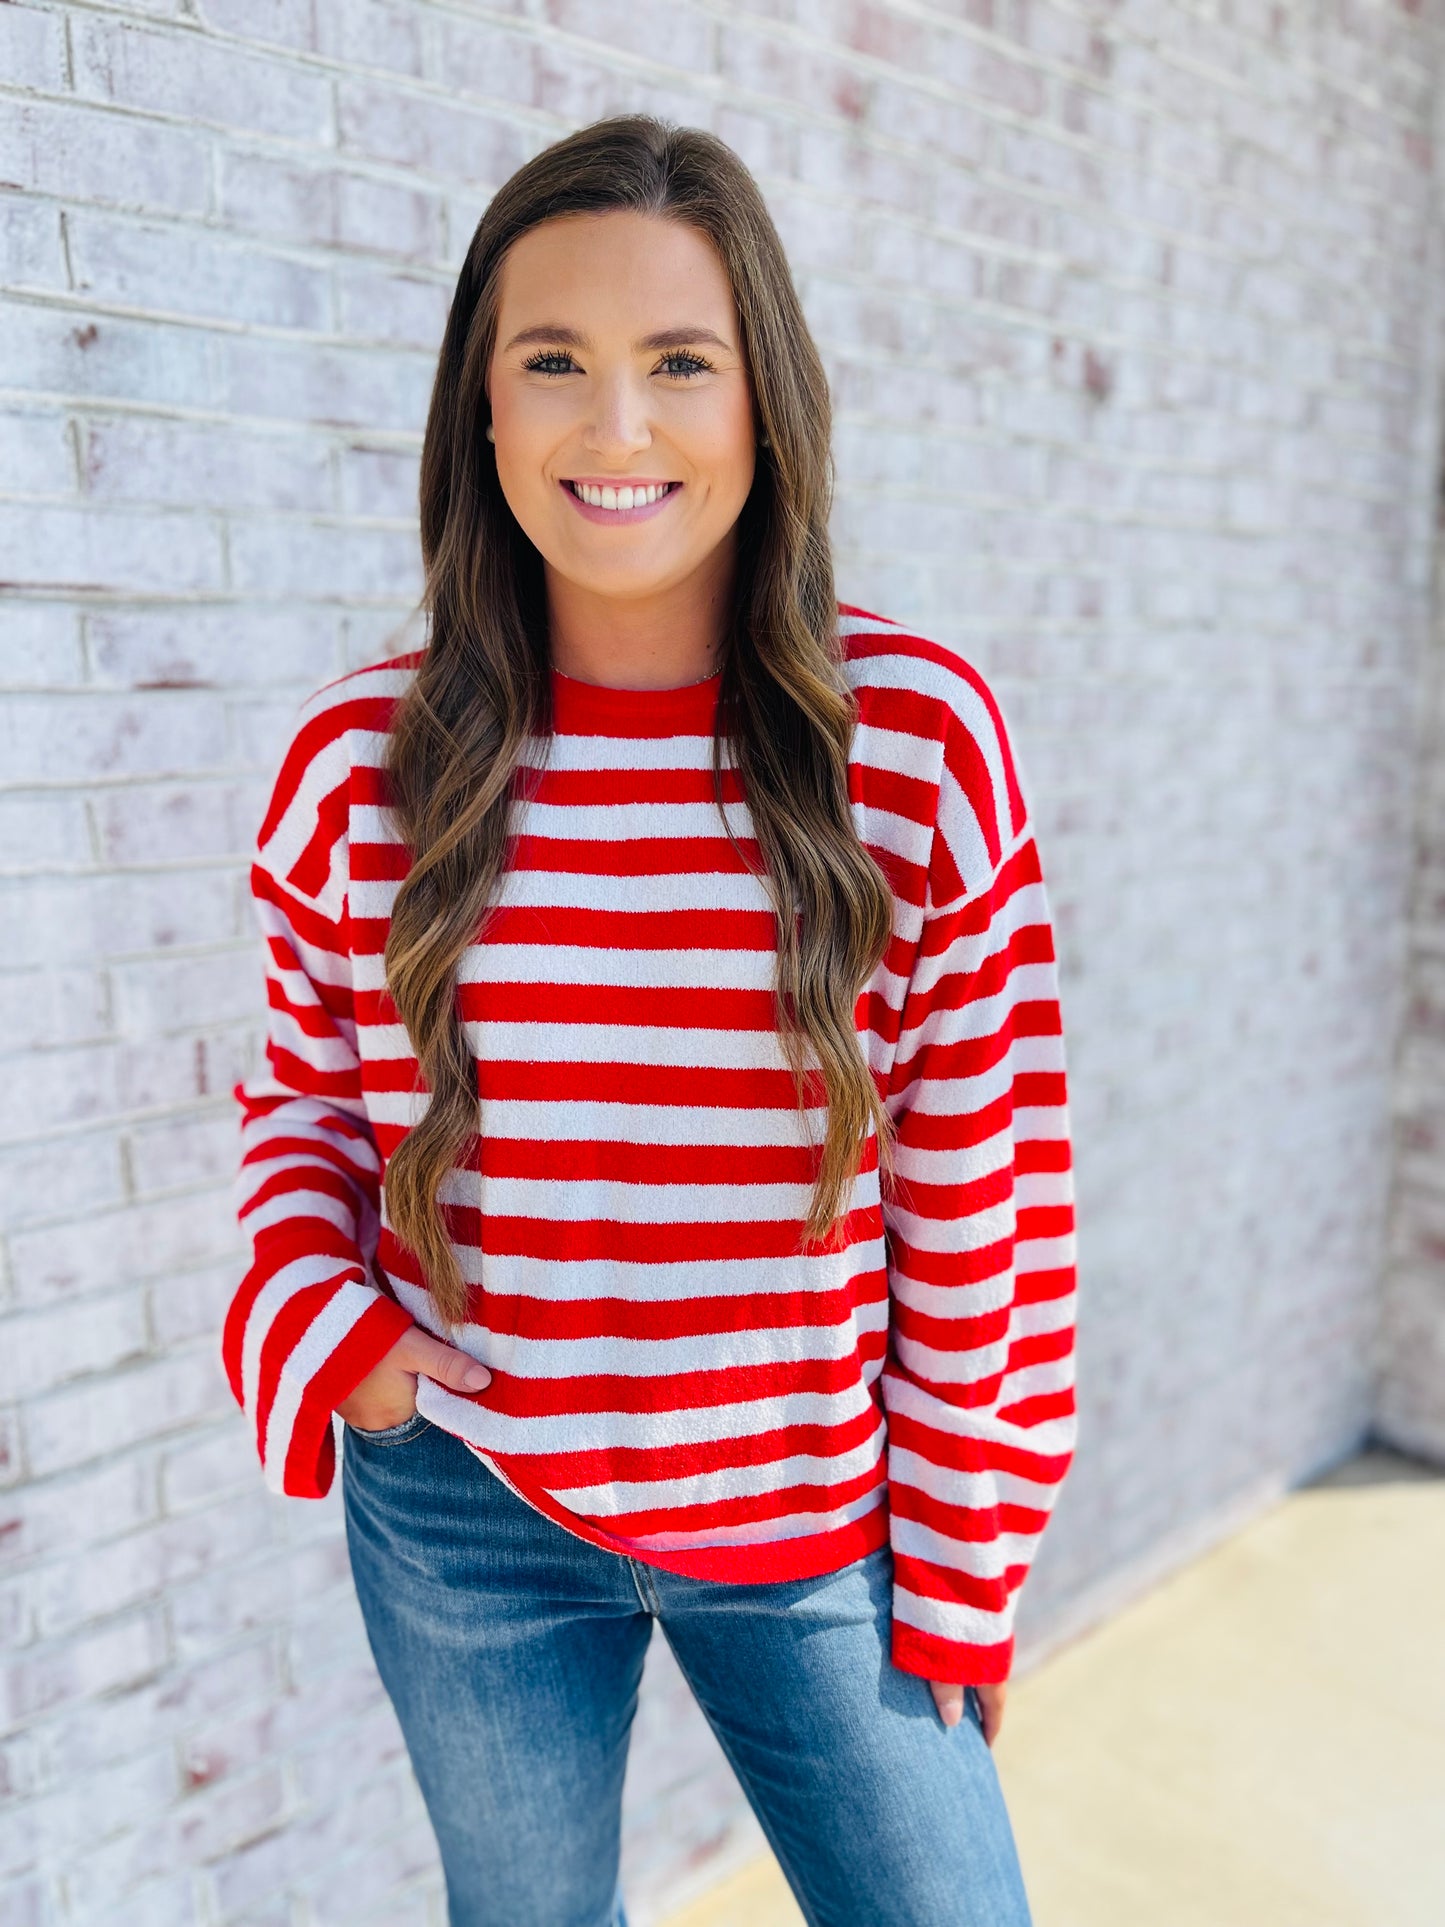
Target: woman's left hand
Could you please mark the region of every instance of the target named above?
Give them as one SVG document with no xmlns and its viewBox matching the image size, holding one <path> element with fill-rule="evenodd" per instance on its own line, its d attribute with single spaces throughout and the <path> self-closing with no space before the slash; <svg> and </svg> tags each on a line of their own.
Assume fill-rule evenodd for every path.
<svg viewBox="0 0 1445 1927">
<path fill-rule="evenodd" d="M 979 1698 L 983 1716 L 982 1725 L 985 1741 L 991 1748 L 1002 1721 L 1007 1685 L 1007 1681 L 975 1685 L 974 1689 Z M 938 1682 L 929 1682 L 939 1714 L 946 1726 L 955 1725 L 963 1718 L 965 1686 Z"/>
</svg>

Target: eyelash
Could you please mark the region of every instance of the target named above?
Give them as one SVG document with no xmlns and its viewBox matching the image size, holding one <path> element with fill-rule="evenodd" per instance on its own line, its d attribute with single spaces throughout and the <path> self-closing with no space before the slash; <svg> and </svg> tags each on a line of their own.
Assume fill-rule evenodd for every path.
<svg viewBox="0 0 1445 1927">
<path fill-rule="evenodd" d="M 522 364 L 525 369 L 548 375 L 560 375 L 569 371 L 563 369 L 542 368 L 541 363 L 551 360 L 572 359 L 566 351 L 542 351 L 530 357 Z M 696 364 L 693 371 L 677 378 L 685 380 L 693 380 L 698 372 L 714 372 L 713 364 L 701 356 L 688 351 L 670 351 L 663 359 L 670 361 L 685 360 Z"/>
</svg>

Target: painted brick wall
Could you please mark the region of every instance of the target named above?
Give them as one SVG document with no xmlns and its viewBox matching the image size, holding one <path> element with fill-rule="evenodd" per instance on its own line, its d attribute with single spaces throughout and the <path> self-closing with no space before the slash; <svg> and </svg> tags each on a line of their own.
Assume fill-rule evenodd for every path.
<svg viewBox="0 0 1445 1927">
<path fill-rule="evenodd" d="M 414 472 L 435 350 L 457 264 L 488 194 L 523 157 L 582 120 L 637 107 L 715 128 L 754 166 L 784 233 L 838 403 L 840 581 L 844 594 L 958 641 L 996 680 L 1031 778 L 1062 943 L 1081 1201 L 1081 1451 L 1022 1606 L 1020 1665 L 1360 1437 L 1369 1419 L 1412 816 L 1411 723 L 1426 626 L 1438 424 L 1435 81 L 1441 18 L 1424 0 L 1078 0 L 730 0 L 514 0 L 134 0 L 133 5 L 0 4 L 0 581 L 4 587 L 0 1378 L 0 1927 L 284 1927 L 442 1922 L 431 1838 L 353 1606 L 337 1509 L 266 1496 L 216 1362 L 216 1331 L 241 1258 L 228 1200 L 237 1136 L 229 1085 L 256 1061 L 261 985 L 245 858 L 295 706 L 321 679 L 392 648 L 418 586 Z M 641 1923 L 757 1838 L 662 1653 L 657 1654 L 629 1791 L 627 1855 Z"/>
<path fill-rule="evenodd" d="M 1437 547 L 1435 613 L 1421 710 L 1414 881 L 1410 916 L 1406 1010 L 1397 1069 L 1394 1181 L 1378 1360 L 1377 1427 L 1383 1438 L 1403 1449 L 1445 1464 L 1445 539 Z M 1440 499 L 1440 534 L 1445 537 L 1445 494 Z"/>
</svg>

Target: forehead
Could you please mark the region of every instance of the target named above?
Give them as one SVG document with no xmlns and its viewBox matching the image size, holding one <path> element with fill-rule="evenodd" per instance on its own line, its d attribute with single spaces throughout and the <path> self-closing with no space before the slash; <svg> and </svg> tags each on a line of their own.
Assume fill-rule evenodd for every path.
<svg viewBox="0 0 1445 1927">
<path fill-rule="evenodd" d="M 514 329 L 540 322 L 553 322 L 587 331 L 645 321 L 651 326 L 694 323 L 708 326 L 729 341 L 736 340 L 736 309 L 725 266 L 709 238 L 687 223 L 628 210 L 610 210 L 605 213 L 556 217 L 521 235 L 508 252 L 501 271 L 498 337 L 504 342 Z"/>
</svg>

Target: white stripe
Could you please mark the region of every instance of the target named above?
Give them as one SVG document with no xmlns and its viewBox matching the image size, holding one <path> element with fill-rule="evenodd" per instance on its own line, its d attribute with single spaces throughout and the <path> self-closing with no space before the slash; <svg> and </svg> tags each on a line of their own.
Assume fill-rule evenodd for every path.
<svg viewBox="0 0 1445 1927">
<path fill-rule="evenodd" d="M 529 988 L 554 985 L 617 987 L 646 991 L 659 989 L 772 991 L 775 962 L 772 952 L 706 949 L 647 951 L 572 946 L 559 943 L 485 943 L 469 947 L 462 960 L 459 981 L 474 984 L 516 983 Z"/>
<path fill-rule="evenodd" d="M 1008 1239 L 1014 1231 L 1016 1219 L 1015 1209 L 1011 1199 L 977 1210 L 958 1220 L 940 1220 L 922 1217 L 906 1208 L 903 1195 L 889 1207 L 888 1220 L 914 1248 L 920 1251 L 953 1254 L 983 1249 Z"/>
<path fill-rule="evenodd" d="M 964 1572 L 981 1579 L 998 1579 L 1019 1557 L 1017 1545 L 1033 1546 L 1034 1536 L 1022 1541 L 1013 1533 L 1003 1533 L 989 1541 L 953 1540 L 895 1510 L 890 1519 L 890 1541 L 895 1552 Z"/>
<path fill-rule="evenodd" d="M 729 1182 L 723 1175 L 714 1184 L 547 1178 L 531 1179 L 470 1175 L 470 1200 L 492 1216 L 529 1218 L 539 1223 L 607 1223 L 619 1226 L 766 1224 L 803 1219 L 812 1189 L 807 1182 L 770 1184 Z M 860 1173 L 845 1208 L 865 1209 L 878 1203 L 877 1170 Z M 468 1188 L 463 1178 L 458 1196 L 468 1198 Z"/>
<path fill-rule="evenodd" d="M 1012 1627 L 1017 1594 L 1011 1595 L 1007 1609 L 995 1614 L 957 1602 L 940 1600 L 911 1594 L 901 1581 L 894 1585 L 893 1616 L 895 1620 L 941 1639 L 956 1643 L 984 1646 L 1000 1644 L 1008 1638 Z"/>
<path fill-rule="evenodd" d="M 465 1026 L 476 1057 L 488 1062 L 579 1063 L 732 1070 L 775 1070 L 787 1066 L 775 1031 L 741 1032 L 720 1029 L 625 1026 L 592 1023 L 554 1024 L 539 1020 L 519 1023 L 486 1020 Z"/>
<path fill-rule="evenodd" d="M 1023 1428 L 1000 1418 L 993 1407 L 955 1405 L 930 1393 L 927 1389 L 884 1368 L 881 1388 L 887 1410 L 910 1418 L 944 1436 L 971 1437 L 981 1441 L 1019 1446 L 1045 1457 L 1053 1456 L 1071 1443 L 1075 1422 L 1073 1415 L 1061 1415 Z"/>
<path fill-rule="evenodd" d="M 872 1405 L 867 1382 L 859 1381 L 836 1394 L 801 1392 L 734 1403 L 651 1413 L 573 1411 L 551 1416 L 516 1418 L 487 1410 L 484 1392 L 478 1402 L 461 1398 L 425 1375 L 418 1376 L 418 1409 L 435 1423 L 501 1456 L 673 1447 L 743 1438 L 789 1426 L 818 1425 L 842 1426 Z"/>
<path fill-rule="evenodd" d="M 828 1511 L 799 1513 L 728 1526 L 716 1525 L 706 1529 L 640 1534 L 636 1542 L 641 1549 L 658 1552 L 703 1549 L 711 1546 L 762 1545 L 785 1542 L 836 1530 L 873 1512 L 885 1499 L 882 1487 Z"/>
<path fill-rule="evenodd" d="M 613 1143 L 634 1146 L 716 1146 L 743 1149 L 758 1147 L 792 1147 L 805 1140 L 792 1121 L 799 1116 L 795 1106 L 730 1108 L 673 1104 L 636 1104 L 570 1097 L 565 1107 L 542 1100 L 487 1099 L 486 1107 L 487 1134 L 495 1140 L 526 1140 L 541 1144 Z M 817 1141 L 821 1140 L 827 1107 L 808 1106 L 805 1113 Z"/>
<path fill-rule="evenodd" d="M 881 1424 L 871 1437 L 850 1450 L 828 1458 L 797 1453 L 757 1464 L 724 1467 L 683 1477 L 642 1481 L 621 1481 L 566 1489 L 566 1503 L 573 1509 L 597 1519 L 629 1512 L 719 1503 L 726 1500 L 760 1495 L 795 1485 L 832 1486 L 864 1476 L 876 1466 L 885 1449 L 886 1433 Z"/>
<path fill-rule="evenodd" d="M 901 1333 L 895 1333 L 893 1342 L 898 1360 L 903 1367 L 931 1385 L 969 1385 L 1000 1371 L 1007 1356 L 1007 1336 L 960 1353 L 937 1351 L 917 1339 Z"/>
<path fill-rule="evenodd" d="M 862 1289 L 861 1280 L 876 1278 L 886 1308 L 885 1243 L 881 1236 L 815 1258 L 790 1255 L 773 1258 L 746 1257 L 648 1263 L 611 1259 L 580 1259 L 563 1262 L 513 1253 L 489 1253 L 468 1244 L 457 1246 L 465 1277 L 500 1296 L 519 1296 L 540 1303 L 563 1303 L 609 1298 L 647 1303 L 675 1303 L 704 1298 L 751 1295 L 817 1294 Z M 398 1291 L 414 1289 L 398 1278 L 393 1280 Z M 473 1258 L 480 1276 L 471 1276 Z M 480 1325 L 463 1328 L 480 1333 Z"/>
</svg>

